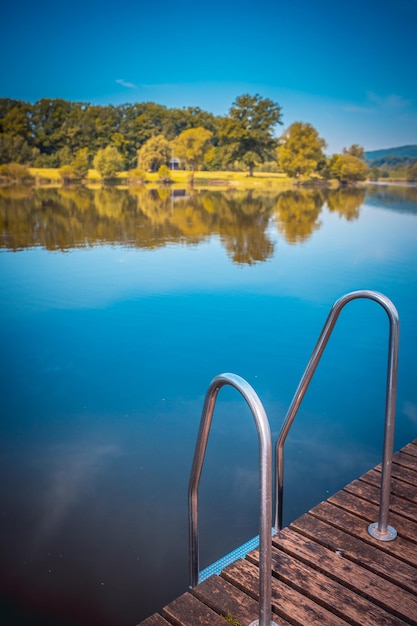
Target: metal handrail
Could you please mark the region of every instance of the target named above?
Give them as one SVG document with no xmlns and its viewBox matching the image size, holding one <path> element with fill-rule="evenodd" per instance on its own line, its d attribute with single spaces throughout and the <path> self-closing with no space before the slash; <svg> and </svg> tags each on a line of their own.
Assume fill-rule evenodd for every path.
<svg viewBox="0 0 417 626">
<path fill-rule="evenodd" d="M 244 379 L 237 375 L 229 373 L 224 373 L 214 378 L 211 383 L 206 394 L 194 456 L 190 478 L 188 495 L 189 511 L 189 536 L 190 576 L 191 588 L 199 583 L 199 541 L 198 518 L 198 488 L 213 414 L 218 393 L 223 386 L 230 385 L 239 391 L 248 404 L 254 418 L 258 434 L 259 448 L 259 474 L 260 506 L 259 533 L 260 537 L 259 550 L 259 620 L 255 622 L 261 626 L 272 626 L 271 617 L 271 549 L 272 515 L 272 442 L 269 422 L 263 406 L 255 391 Z"/>
<path fill-rule="evenodd" d="M 382 294 L 371 290 L 359 290 L 347 294 L 336 301 L 331 310 L 296 391 L 284 421 L 276 446 L 275 508 L 275 530 L 279 531 L 282 527 L 283 489 L 284 454 L 284 443 L 297 412 L 343 306 L 354 299 L 363 298 L 375 301 L 384 308 L 389 318 L 390 326 L 388 364 L 386 392 L 385 420 L 382 470 L 379 516 L 378 521 L 369 525 L 368 531 L 374 538 L 384 541 L 394 540 L 397 534 L 394 528 L 388 525 L 388 518 L 394 433 L 399 341 L 399 318 L 397 310 L 392 301 Z"/>
</svg>

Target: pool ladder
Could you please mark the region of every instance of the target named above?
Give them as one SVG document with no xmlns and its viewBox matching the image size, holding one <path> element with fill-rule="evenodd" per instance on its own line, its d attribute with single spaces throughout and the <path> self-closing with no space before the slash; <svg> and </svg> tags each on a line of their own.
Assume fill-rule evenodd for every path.
<svg viewBox="0 0 417 626">
<path fill-rule="evenodd" d="M 204 403 L 190 477 L 188 496 L 189 506 L 189 534 L 190 584 L 192 588 L 200 582 L 199 561 L 198 498 L 198 489 L 214 410 L 219 390 L 226 385 L 234 387 L 245 399 L 252 413 L 257 428 L 259 448 L 259 619 L 252 622 L 249 626 L 277 626 L 271 619 L 271 536 L 282 528 L 284 453 L 284 443 L 341 311 L 348 302 L 357 299 L 367 299 L 375 301 L 383 307 L 388 315 L 390 329 L 389 340 L 382 470 L 379 515 L 378 522 L 368 525 L 368 532 L 373 538 L 383 541 L 390 541 L 396 538 L 397 534 L 394 528 L 388 525 L 391 473 L 394 436 L 399 343 L 399 317 L 395 305 L 384 295 L 372 290 L 359 290 L 347 294 L 338 299 L 332 307 L 286 415 L 276 444 L 275 485 L 275 525 L 271 532 L 272 520 L 272 442 L 269 422 L 262 403 L 254 390 L 247 381 L 235 374 L 227 373 L 215 377 L 208 388 Z"/>
</svg>

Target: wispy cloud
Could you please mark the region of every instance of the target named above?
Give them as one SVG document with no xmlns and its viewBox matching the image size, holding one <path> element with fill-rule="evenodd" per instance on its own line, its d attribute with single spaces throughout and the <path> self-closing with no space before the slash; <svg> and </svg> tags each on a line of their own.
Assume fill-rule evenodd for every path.
<svg viewBox="0 0 417 626">
<path fill-rule="evenodd" d="M 350 103 L 345 105 L 343 108 L 344 111 L 354 113 L 371 114 L 382 111 L 398 111 L 407 109 L 412 104 L 412 100 L 408 99 L 396 94 L 391 94 L 387 96 L 381 96 L 369 90 L 366 94 L 366 101 L 362 104 L 354 104 Z"/>
<path fill-rule="evenodd" d="M 137 87 L 134 83 L 126 81 L 123 79 L 116 79 L 115 82 L 120 85 L 129 89 L 136 89 Z"/>
<path fill-rule="evenodd" d="M 370 103 L 380 109 L 387 110 L 394 110 L 403 109 L 409 107 L 412 103 L 412 101 L 403 97 L 399 95 L 393 94 L 383 97 L 378 95 L 373 92 L 368 92 L 367 97 Z"/>
</svg>

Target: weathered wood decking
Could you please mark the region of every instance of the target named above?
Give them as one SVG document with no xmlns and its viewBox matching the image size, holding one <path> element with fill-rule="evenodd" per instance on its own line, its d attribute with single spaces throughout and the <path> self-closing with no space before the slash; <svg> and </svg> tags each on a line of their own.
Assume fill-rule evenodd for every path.
<svg viewBox="0 0 417 626">
<path fill-rule="evenodd" d="M 360 626 L 417 625 L 417 439 L 394 455 L 393 461 L 390 524 L 396 528 L 398 536 L 394 542 L 379 542 L 371 538 L 367 532 L 367 524 L 378 519 L 380 466 L 372 470 L 302 516 L 272 539 L 272 604 L 274 621 L 281 626 L 344 626 L 348 624 Z M 229 614 L 243 626 L 258 618 L 258 551 L 254 550 L 244 559 L 240 559 L 224 569 L 220 576 L 211 577 L 164 608 L 161 615 L 156 614 L 141 622 L 139 626 L 226 626 L 225 616 Z"/>
</svg>

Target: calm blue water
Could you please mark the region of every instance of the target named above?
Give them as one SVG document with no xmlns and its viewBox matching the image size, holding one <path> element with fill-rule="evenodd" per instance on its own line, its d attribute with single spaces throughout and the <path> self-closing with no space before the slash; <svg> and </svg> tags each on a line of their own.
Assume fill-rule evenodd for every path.
<svg viewBox="0 0 417 626">
<path fill-rule="evenodd" d="M 275 437 L 332 304 L 346 292 L 365 288 L 384 292 L 396 305 L 402 322 L 395 448 L 417 437 L 417 190 L 375 186 L 365 193 L 328 195 L 321 192 L 257 196 L 204 194 L 177 199 L 119 192 L 2 192 L 0 199 L 0 292 L 1 390 L 0 495 L 1 608 L 9 624 L 133 625 L 188 588 L 187 485 L 204 395 L 213 376 L 225 371 L 238 373 L 253 385 L 265 405 Z M 286 444 L 285 524 L 380 461 L 384 413 L 388 326 L 386 314 L 375 302 L 355 301 L 343 311 Z M 220 392 L 200 489 L 202 568 L 257 534 L 257 437 L 250 412 L 232 389 Z"/>
</svg>

